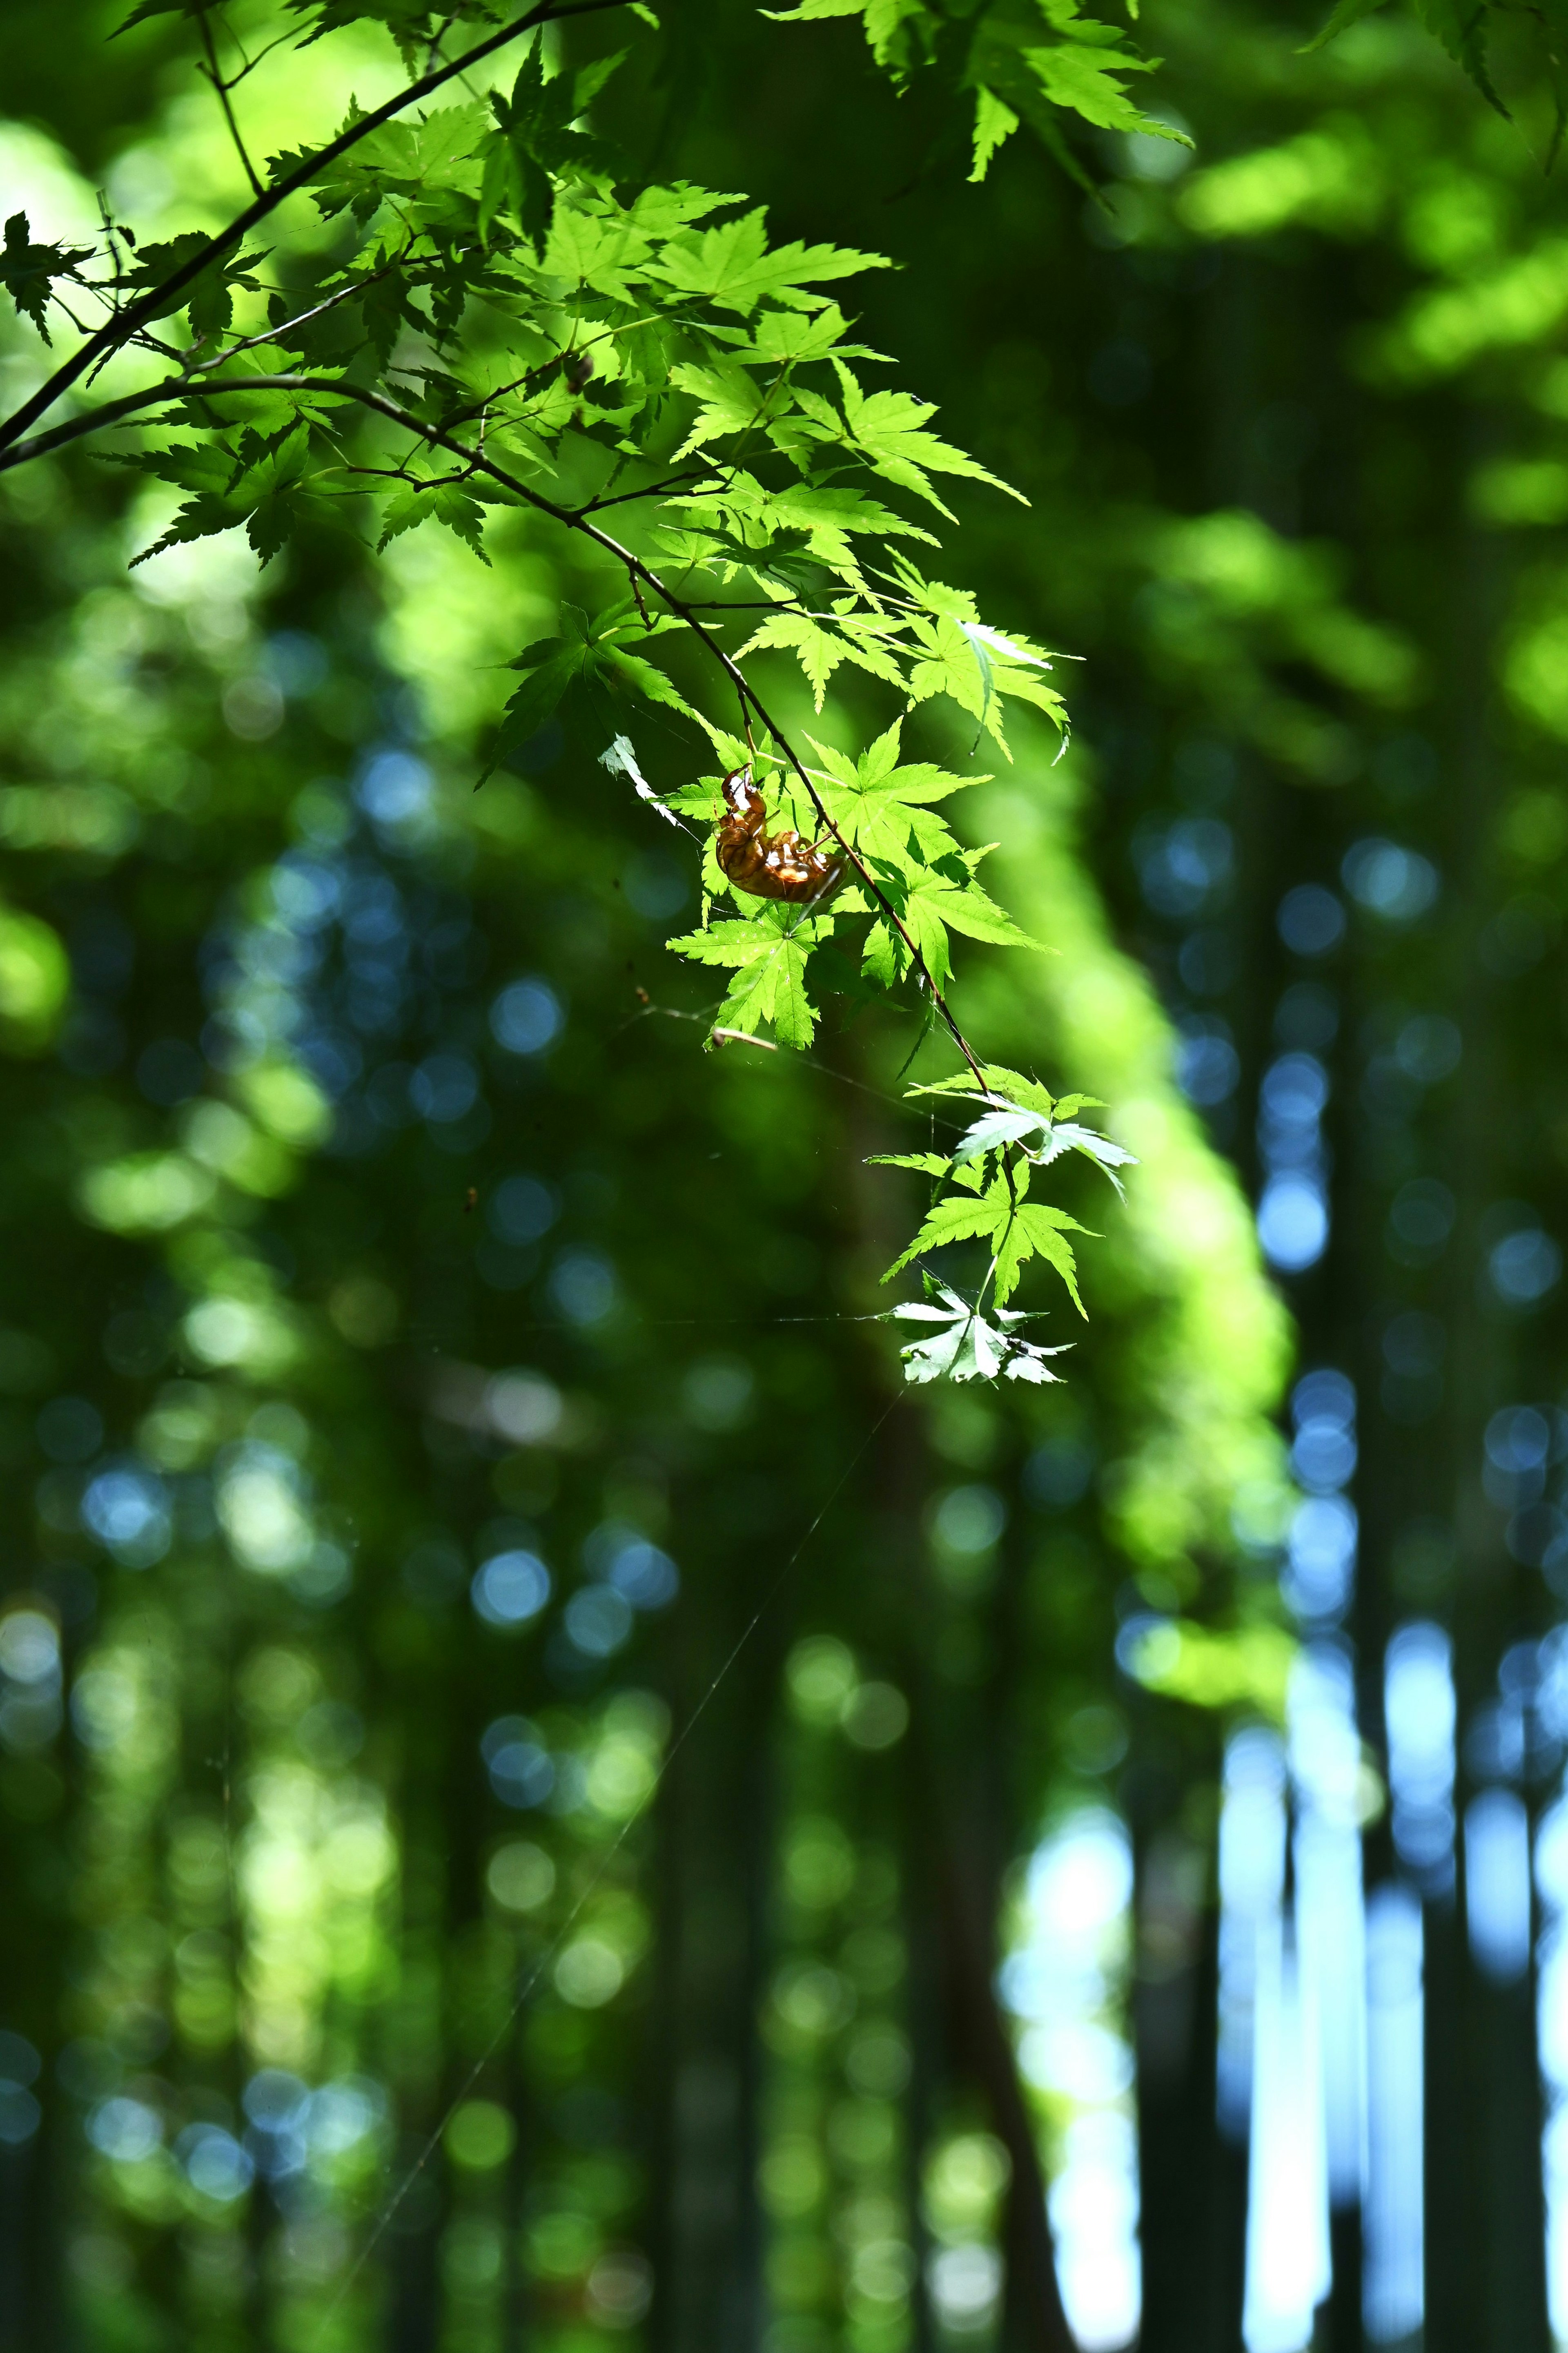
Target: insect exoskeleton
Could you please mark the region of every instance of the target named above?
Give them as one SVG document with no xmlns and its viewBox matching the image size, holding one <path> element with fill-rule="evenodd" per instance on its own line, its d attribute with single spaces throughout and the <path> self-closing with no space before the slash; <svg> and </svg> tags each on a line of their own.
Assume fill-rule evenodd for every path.
<svg viewBox="0 0 1568 2353">
<path fill-rule="evenodd" d="M 841 881 L 846 867 L 843 853 L 804 842 L 795 828 L 767 832 L 765 805 L 749 765 L 727 774 L 721 786 L 724 808 L 717 831 L 716 854 L 720 868 L 736 890 L 759 897 L 799 903 L 825 898 Z"/>
</svg>

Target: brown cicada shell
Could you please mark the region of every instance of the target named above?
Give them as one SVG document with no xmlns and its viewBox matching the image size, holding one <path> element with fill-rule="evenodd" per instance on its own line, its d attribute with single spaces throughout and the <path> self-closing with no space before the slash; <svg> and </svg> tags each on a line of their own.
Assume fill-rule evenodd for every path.
<svg viewBox="0 0 1568 2353">
<path fill-rule="evenodd" d="M 804 842 L 793 828 L 770 834 L 764 829 L 765 806 L 747 766 L 730 773 L 723 781 L 724 813 L 718 827 L 716 850 L 718 864 L 733 887 L 752 896 L 800 903 L 825 898 L 841 881 L 846 864 L 843 856 Z"/>
</svg>

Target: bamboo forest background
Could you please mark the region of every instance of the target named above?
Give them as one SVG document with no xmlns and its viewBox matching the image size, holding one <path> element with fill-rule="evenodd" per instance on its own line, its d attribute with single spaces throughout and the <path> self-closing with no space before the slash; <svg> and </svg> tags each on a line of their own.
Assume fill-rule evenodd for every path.
<svg viewBox="0 0 1568 2353">
<path fill-rule="evenodd" d="M 701 1047 L 704 981 L 658 944 L 698 892 L 697 866 L 568 719 L 473 792 L 510 657 L 572 588 L 570 563 L 516 510 L 491 522 L 489 570 L 450 536 L 308 535 L 264 572 L 234 537 L 129 565 L 174 501 L 88 456 L 6 475 L 0 712 L 1 1534 L 0 2344 L 7 2353 L 901 2353 L 1399 2346 L 1520 2353 L 1568 2337 L 1567 1650 L 1562 1252 L 1568 1165 L 1562 930 L 1568 853 L 1568 189 L 1413 22 L 1382 13 L 1310 56 L 1304 15 L 1152 0 L 1149 102 L 1196 142 L 1103 138 L 1104 203 L 1019 138 L 974 186 L 945 100 L 879 79 L 853 22 L 783 28 L 736 0 L 683 8 L 600 102 L 607 128 L 660 170 L 767 201 L 773 231 L 890 252 L 859 325 L 1031 507 L 964 500 L 967 581 L 1072 656 L 1073 748 L 1027 731 L 972 814 L 997 895 L 1056 955 L 976 958 L 959 992 L 1001 1059 L 1108 1096 L 1110 1130 L 1139 1155 L 1124 1207 L 1074 1176 L 1089 1313 L 1056 1391 L 901 1390 L 877 1282 L 910 1200 L 867 1155 L 909 1146 L 898 1077 L 916 1034 L 883 1015 L 839 1025 L 807 1056 Z M 10 0 L 0 192 L 52 237 L 92 229 L 100 188 L 161 234 L 214 223 L 242 192 L 219 116 L 164 19 L 107 44 L 117 9 Z M 391 44 L 354 25 L 256 79 L 255 144 L 271 153 L 395 86 Z M 41 372 L 32 332 L 6 315 L 0 364 L 15 397 Z M 661 790 L 684 755 L 653 730 Z"/>
</svg>

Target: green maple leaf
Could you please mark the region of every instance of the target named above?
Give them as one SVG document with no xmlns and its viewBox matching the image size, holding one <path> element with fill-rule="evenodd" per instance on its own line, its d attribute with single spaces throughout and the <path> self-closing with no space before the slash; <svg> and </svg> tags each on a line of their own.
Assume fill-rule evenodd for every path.
<svg viewBox="0 0 1568 2353">
<path fill-rule="evenodd" d="M 930 533 L 904 521 L 880 502 L 850 489 L 803 483 L 777 492 L 765 487 L 741 468 L 728 472 L 722 485 L 699 492 L 676 494 L 666 502 L 669 508 L 687 513 L 700 528 L 721 523 L 747 544 L 763 547 L 799 533 L 811 556 L 858 590 L 865 586 L 852 549 L 852 538 L 862 534 L 881 543 L 899 536 L 931 542 Z"/>
<path fill-rule="evenodd" d="M 780 941 L 777 926 L 760 917 L 715 923 L 710 929 L 671 938 L 665 943 L 669 950 L 700 964 L 720 966 L 747 967 L 772 955 Z"/>
<path fill-rule="evenodd" d="M 676 456 L 678 462 L 711 440 L 749 430 L 764 412 L 777 413 L 781 406 L 780 396 L 759 385 L 739 364 L 701 366 L 683 362 L 671 368 L 669 381 L 679 389 L 689 394 L 698 401 L 698 414 Z"/>
<path fill-rule="evenodd" d="M 1029 948 L 1043 953 L 1055 953 L 1031 936 L 972 879 L 961 885 L 941 878 L 922 888 L 934 911 L 947 925 L 968 937 L 992 944 Z M 966 860 L 982 853 L 965 852 Z"/>
<path fill-rule="evenodd" d="M 41 245 L 32 241 L 27 214 L 19 211 L 5 221 L 0 257 L 0 283 L 11 293 L 18 314 L 28 317 L 47 344 L 50 342 L 46 318 L 55 279 L 75 277 L 79 263 L 91 258 L 90 248 L 68 249 L 58 245 Z"/>
<path fill-rule="evenodd" d="M 927 420 L 936 413 L 936 405 L 902 391 L 884 390 L 866 396 L 846 364 L 836 359 L 834 367 L 840 382 L 845 426 L 848 438 L 879 476 L 918 494 L 945 515 L 952 515 L 928 479 L 934 472 L 983 481 L 1026 505 L 1025 497 L 973 459 L 926 429 Z"/>
<path fill-rule="evenodd" d="M 910 621 L 909 696 L 917 703 L 945 692 L 973 716 L 1010 759 L 1002 726 L 1001 697 L 1026 701 L 1047 714 L 1066 739 L 1067 724 L 1065 700 L 1047 680 L 1055 657 L 1017 634 L 1005 634 L 982 620 L 972 594 L 924 579 L 902 553 L 894 551 L 891 568 L 916 611 Z"/>
<path fill-rule="evenodd" d="M 927 1278 L 925 1302 L 903 1303 L 889 1311 L 889 1319 L 929 1326 L 928 1338 L 911 1343 L 901 1350 L 907 1380 L 914 1385 L 946 1377 L 957 1381 L 1005 1377 L 1036 1385 L 1059 1382 L 1062 1377 L 1050 1369 L 1048 1359 L 1067 1351 L 1066 1345 L 1047 1348 L 1025 1341 L 1016 1329 L 1026 1318 L 1016 1312 L 998 1311 L 990 1318 L 950 1287 Z"/>
<path fill-rule="evenodd" d="M 853 765 L 831 746 L 809 739 L 828 775 L 820 786 L 827 812 L 847 839 L 869 856 L 900 870 L 914 888 L 922 885 L 925 870 L 942 859 L 960 859 L 957 843 L 942 819 L 932 815 L 930 806 L 970 786 L 991 781 L 986 776 L 959 776 L 927 763 L 900 765 L 901 722 L 897 722 Z"/>
<path fill-rule="evenodd" d="M 902 976 L 907 960 L 907 951 L 890 924 L 882 919 L 873 923 L 864 942 L 861 969 L 867 977 L 882 988 L 891 991 Z"/>
<path fill-rule="evenodd" d="M 1088 1231 L 1076 1219 L 1052 1206 L 1021 1199 L 1016 1184 L 999 1175 L 979 1197 L 945 1195 L 928 1213 L 915 1237 L 882 1278 L 885 1282 L 926 1252 L 963 1240 L 984 1240 L 993 1253 L 994 1294 L 999 1305 L 1013 1294 L 1024 1266 L 1035 1256 L 1043 1257 L 1060 1274 L 1080 1314 L 1084 1313 L 1077 1283 L 1076 1264 L 1066 1233 Z"/>
<path fill-rule="evenodd" d="M 1127 93 L 1118 77 L 1130 71 L 1149 72 L 1158 61 L 1138 58 L 1121 47 L 1089 46 L 1073 40 L 1032 48 L 1023 51 L 1024 61 L 1048 100 L 1100 130 L 1149 133 L 1177 139 L 1182 135 L 1145 115 Z"/>
<path fill-rule="evenodd" d="M 524 681 L 509 700 L 488 759 L 476 783 L 482 784 L 496 767 L 534 736 L 555 712 L 567 691 L 580 678 L 588 655 L 587 643 L 580 637 L 568 640 L 563 637 L 539 641 L 524 650 L 510 667 L 525 670 Z"/>
<path fill-rule="evenodd" d="M 937 988 L 944 988 L 952 972 L 949 928 L 994 945 L 1040 947 L 972 880 L 959 884 L 948 875 L 906 862 L 910 875 L 901 882 L 884 869 L 879 877 Z M 978 853 L 964 853 L 961 864 Z"/>
<path fill-rule="evenodd" d="M 681 230 L 668 239 L 649 272 L 684 294 L 703 296 L 718 307 L 748 316 L 765 297 L 790 306 L 816 310 L 825 299 L 806 290 L 813 284 L 891 266 L 884 257 L 826 246 L 808 247 L 797 242 L 769 250 L 765 232 L 765 207 L 759 207 L 738 219 L 703 231 Z"/>
<path fill-rule="evenodd" d="M 829 301 L 813 315 L 795 310 L 778 310 L 761 312 L 749 334 L 738 330 L 715 328 L 712 332 L 735 344 L 733 355 L 739 361 L 773 367 L 806 364 L 826 358 L 837 349 L 841 356 L 884 360 L 885 355 L 843 343 L 848 324 L 837 304 Z"/>
<path fill-rule="evenodd" d="M 739 968 L 715 1019 L 715 1027 L 753 1030 L 763 1020 L 771 1022 L 779 1043 L 802 1050 L 810 1044 L 815 1028 L 815 1013 L 805 992 L 805 946 L 797 940 L 778 938 L 767 953 Z"/>
<path fill-rule="evenodd" d="M 643 268 L 654 250 L 652 242 L 630 216 L 615 211 L 608 216 L 579 190 L 556 203 L 542 259 L 545 274 L 574 287 L 588 289 L 613 301 L 630 302 Z"/>
<path fill-rule="evenodd" d="M 816 711 L 823 711 L 826 690 L 836 669 L 846 660 L 900 689 L 905 685 L 902 671 L 875 633 L 878 625 L 850 612 L 819 618 L 795 611 L 784 611 L 763 623 L 741 649 L 737 659 L 764 648 L 794 652 L 813 691 Z"/>
<path fill-rule="evenodd" d="M 937 21 L 926 0 L 799 0 L 792 11 L 763 9 L 762 13 L 786 26 L 853 16 L 861 18 L 877 64 L 891 69 L 900 77 L 917 58 L 929 54 Z"/>
<path fill-rule="evenodd" d="M 255 551 L 267 562 L 290 535 L 301 510 L 299 492 L 309 462 L 310 422 L 299 420 L 267 437 L 246 431 L 235 445 L 217 439 L 195 445 L 172 444 L 116 460 L 195 493 L 160 538 L 132 559 L 132 568 L 171 546 L 214 535 L 244 524 Z"/>
<path fill-rule="evenodd" d="M 498 216 L 509 214 L 542 254 L 554 209 L 554 186 L 551 177 L 537 160 L 525 139 L 514 135 L 503 125 L 489 135 L 481 146 L 481 174 L 479 206 L 479 236 L 488 242 Z"/>
<path fill-rule="evenodd" d="M 545 79 L 542 45 L 535 39 L 526 52 L 509 96 L 496 90 L 489 94 L 497 129 L 483 142 L 479 215 L 480 237 L 488 239 L 497 214 L 510 211 L 542 259 L 553 216 L 560 175 L 567 170 L 586 168 L 603 156 L 601 143 L 573 125 L 625 58 L 625 51 L 603 59 L 577 73 L 563 72 Z"/>
<path fill-rule="evenodd" d="M 376 552 L 382 552 L 394 538 L 433 519 L 453 532 L 487 565 L 490 563 L 482 544 L 483 509 L 476 500 L 451 483 L 411 483 L 395 492 L 385 507 Z"/>
<path fill-rule="evenodd" d="M 134 261 L 123 269 L 121 283 L 141 300 L 163 284 L 173 274 L 210 248 L 210 238 L 195 230 L 163 242 L 140 245 Z M 171 315 L 195 301 L 203 309 L 209 330 L 226 326 L 232 314 L 232 296 L 223 265 L 213 268 L 213 285 L 199 297 L 189 284 L 158 300 L 146 315 L 153 321 Z"/>
<path fill-rule="evenodd" d="M 994 1245 L 1006 1221 L 1008 1206 L 1005 1198 L 1000 1212 L 990 1197 L 962 1198 L 945 1197 L 928 1214 L 913 1240 L 880 1279 L 886 1282 L 924 1253 L 959 1240 L 984 1239 Z"/>
<path fill-rule="evenodd" d="M 700 964 L 734 967 L 734 976 L 714 1022 L 718 1028 L 753 1029 L 762 1021 L 771 1022 L 777 1042 L 799 1050 L 810 1045 L 816 1016 L 805 992 L 805 967 L 812 948 L 832 933 L 833 915 L 802 918 L 799 909 L 777 904 L 754 916 L 712 925 L 710 929 L 669 939 L 665 944 L 673 952 Z"/>
<path fill-rule="evenodd" d="M 1087 1317 L 1078 1286 L 1075 1257 L 1064 1237 L 1067 1231 L 1089 1232 L 1076 1220 L 1050 1205 L 1026 1202 L 1022 1204 L 1003 1231 L 997 1246 L 994 1294 L 999 1304 L 1012 1295 L 1025 1264 L 1035 1255 L 1042 1256 L 1061 1277 L 1080 1315 Z"/>
<path fill-rule="evenodd" d="M 773 960 L 771 1000 L 763 1007 L 779 1042 L 803 1051 L 810 1045 L 816 1018 L 805 990 L 807 945 L 795 937 L 783 940 Z"/>
<path fill-rule="evenodd" d="M 639 616 L 629 621 L 622 606 L 594 617 L 569 602 L 562 606 L 562 635 L 530 645 L 508 666 L 531 673 L 510 701 L 489 760 L 478 781 L 481 784 L 498 764 L 538 731 L 571 690 L 585 692 L 597 723 L 606 725 L 613 737 L 623 732 L 624 707 L 628 700 L 650 700 L 696 721 L 700 715 L 663 670 L 641 655 L 631 653 L 620 639 L 634 631 L 640 640 L 665 634 L 672 625 L 668 618 L 644 630 Z"/>
<path fill-rule="evenodd" d="M 1091 1100 L 1079 1096 L 1063 1097 L 1057 1103 L 1041 1085 L 1004 1065 L 985 1064 L 982 1066 L 982 1081 L 977 1082 L 973 1071 L 966 1069 L 937 1082 L 922 1083 L 907 1090 L 910 1099 L 925 1096 L 963 1097 L 983 1092 L 989 1097 L 1026 1106 L 1049 1118 L 1053 1113 L 1077 1112 Z"/>
<path fill-rule="evenodd" d="M 1018 126 L 1019 118 L 994 90 L 982 84 L 976 94 L 976 115 L 973 133 L 973 164 L 969 177 L 972 184 L 984 181 L 995 153 Z"/>
<path fill-rule="evenodd" d="M 951 1164 L 945 1156 L 934 1153 L 868 1155 L 868 1165 L 891 1166 L 928 1175 L 940 1179 L 948 1176 Z"/>
</svg>

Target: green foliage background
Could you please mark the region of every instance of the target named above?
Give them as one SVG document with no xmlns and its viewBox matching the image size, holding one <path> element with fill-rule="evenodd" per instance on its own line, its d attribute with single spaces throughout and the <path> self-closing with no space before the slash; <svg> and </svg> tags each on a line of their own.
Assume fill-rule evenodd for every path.
<svg viewBox="0 0 1568 2353">
<path fill-rule="evenodd" d="M 1257 1256 L 1245 1191 L 1258 1172 L 1238 1108 L 1306 999 L 1332 987 L 1334 1247 L 1292 1297 L 1309 1360 L 1344 1364 L 1366 1398 L 1354 1630 L 1376 1736 L 1376 1658 L 1412 1609 L 1454 1624 L 1467 1704 L 1513 1639 L 1552 1620 L 1479 1486 L 1479 1432 L 1497 1407 L 1553 1389 L 1554 1309 L 1511 1314 L 1485 1288 L 1486 1254 L 1510 1204 L 1551 1224 L 1563 1181 L 1557 1010 L 1567 514 L 1559 184 L 1541 174 L 1550 101 L 1491 109 L 1415 24 L 1378 15 L 1309 56 L 1313 23 L 1169 0 L 1137 28 L 1163 63 L 1139 102 L 1195 143 L 1017 92 L 922 33 L 934 12 L 778 26 L 733 0 L 640 37 L 594 126 L 655 174 L 746 193 L 778 238 L 887 254 L 897 267 L 853 281 L 850 328 L 939 408 L 942 427 L 1025 508 L 957 482 L 952 576 L 1027 642 L 1080 656 L 1070 751 L 1028 707 L 1008 721 L 1012 763 L 950 804 L 996 904 L 1053 955 L 970 949 L 954 987 L 987 1060 L 1106 1100 L 1127 1202 L 1078 1161 L 1052 1169 L 1065 1211 L 1100 1231 L 1079 1261 L 1088 1325 L 1056 1288 L 1024 1294 L 1065 1387 L 904 1390 L 878 1282 L 922 1208 L 873 1157 L 933 1147 L 919 1010 L 865 1009 L 849 965 L 811 1050 L 700 1050 L 719 1002 L 710 974 L 668 954 L 700 918 L 697 854 L 601 759 L 622 718 L 531 712 L 477 795 L 519 653 L 593 608 L 603 574 L 557 530 L 513 502 L 397 534 L 310 509 L 266 568 L 236 533 L 127 569 L 169 527 L 181 494 L 78 448 L 0 476 L 5 1611 L 0 1781 L 11 1932 L 0 1955 L 8 2212 L 0 2345 L 475 2348 L 764 2344 L 875 2353 L 938 2341 L 923 2263 L 934 2246 L 995 2243 L 1007 2287 L 987 2327 L 1001 2345 L 1065 2342 L 1038 2214 L 1074 2107 L 1028 2081 L 993 1988 L 1022 1861 L 1054 1819 L 1093 1800 L 1131 1821 L 1142 1940 L 1114 1970 L 1106 2022 L 1148 2048 L 1150 1986 L 1190 1994 L 1173 2074 L 1149 2065 L 1129 2111 L 1140 2132 L 1147 2343 L 1228 2346 L 1239 2304 L 1241 2182 L 1212 2125 L 1213 1787 L 1223 1725 L 1279 1712 L 1291 1640 L 1274 1572 L 1292 1499 L 1277 1417 L 1293 1343 Z M 148 238 L 216 227 L 247 193 L 211 93 L 192 78 L 184 21 L 16 8 L 4 210 L 79 247 L 101 185 Z M 1543 2343 L 1531 2025 L 1498 2022 L 1488 2084 L 1437 2082 L 1436 2214 L 1489 2168 L 1521 2194 L 1494 2201 L 1481 2242 L 1433 2226 L 1432 2344 Z M 384 30 L 350 19 L 238 93 L 256 153 L 323 137 L 402 69 Z M 1408 923 L 1358 910 L 1334 960 L 1309 974 L 1279 944 L 1273 909 L 1385 835 L 1423 852 L 1444 880 Z M 282 2189 L 224 2174 L 257 2070 L 329 2091 Z M 821 723 L 785 655 L 766 673 L 785 723 L 857 757 L 889 709 L 850 670 Z M 1223 825 L 1231 861 L 1194 899 L 1140 895 L 1171 828 Z M 1204 1120 L 1174 1078 L 1178 1029 L 1225 1019 L 1243 1072 Z M 488 1623 L 469 1579 L 497 1554 L 537 1554 L 552 1591 L 526 1624 Z M 554 1758 L 553 1793 L 526 1809 L 498 1796 L 479 1748 L 488 1726 Z M 678 1596 L 629 1612 L 603 1604 L 605 1565 L 639 1541 L 677 1564 Z M 1388 1215 L 1401 1186 L 1439 1177 L 1454 1198 L 1452 1240 L 1413 1255 Z M 660 794 L 700 785 L 700 739 L 645 712 L 637 755 Z M 982 184 L 968 139 L 978 87 L 1047 136 L 996 151 Z M 1437 1388 L 1385 1357 L 1399 1314 L 1447 1335 Z M 1458 1024 L 1463 1058 L 1435 1078 L 1400 1045 L 1413 1017 Z M 967 759 L 976 717 L 924 711 L 918 756 Z M 25 318 L 6 321 L 7 410 L 47 357 Z M 1148 1936 L 1148 1862 L 1185 1890 L 1172 1944 Z M 618 46 L 607 20 L 563 37 L 573 66 Z M 287 233 L 308 262 L 334 231 L 307 206 Z M 1341 2262 L 1334 2341 L 1351 2343 L 1354 2259 Z M 1145 1662 L 1117 1623 L 1171 1620 Z"/>
</svg>

